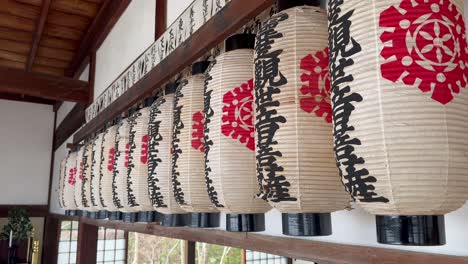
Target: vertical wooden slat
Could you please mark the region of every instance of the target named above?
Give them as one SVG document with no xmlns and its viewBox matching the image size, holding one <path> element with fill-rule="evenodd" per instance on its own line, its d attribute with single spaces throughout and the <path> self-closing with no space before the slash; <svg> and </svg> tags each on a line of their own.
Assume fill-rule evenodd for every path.
<svg viewBox="0 0 468 264">
<path fill-rule="evenodd" d="M 196 252 L 196 242 L 192 241 L 189 241 L 185 240 L 184 255 L 184 264 L 195 264 Z"/>
<path fill-rule="evenodd" d="M 156 7 L 155 28 L 155 41 L 166 31 L 167 25 L 167 0 L 156 0 Z"/>
<path fill-rule="evenodd" d="M 97 254 L 98 227 L 92 225 L 86 224 L 80 221 L 79 225 L 78 236 L 77 259 L 77 264 L 96 264 Z"/>
<path fill-rule="evenodd" d="M 46 264 L 57 264 L 58 250 L 60 235 L 60 226 L 61 220 L 55 217 L 49 216 L 45 218 L 44 236 L 43 238 L 42 263 Z"/>
</svg>

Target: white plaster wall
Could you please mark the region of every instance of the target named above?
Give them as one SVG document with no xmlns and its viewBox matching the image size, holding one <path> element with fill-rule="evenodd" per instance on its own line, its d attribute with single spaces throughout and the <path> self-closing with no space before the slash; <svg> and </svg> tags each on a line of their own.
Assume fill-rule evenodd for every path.
<svg viewBox="0 0 468 264">
<path fill-rule="evenodd" d="M 173 1 L 168 1 L 167 6 L 167 26 L 170 26 L 185 10 L 193 1 L 194 0 L 171 0 Z"/>
<path fill-rule="evenodd" d="M 47 204 L 49 183 L 50 167 L 52 144 L 54 115 L 52 106 L 48 105 L 2 100 L 0 100 L 0 170 L 0 204 L 35 204 L 42 205 Z"/>
<path fill-rule="evenodd" d="M 142 53 L 154 42 L 155 20 L 155 0 L 133 0 L 129 5 L 101 46 L 97 51 L 96 56 L 96 70 L 95 81 L 94 98 L 97 98 L 125 69 Z"/>
</svg>

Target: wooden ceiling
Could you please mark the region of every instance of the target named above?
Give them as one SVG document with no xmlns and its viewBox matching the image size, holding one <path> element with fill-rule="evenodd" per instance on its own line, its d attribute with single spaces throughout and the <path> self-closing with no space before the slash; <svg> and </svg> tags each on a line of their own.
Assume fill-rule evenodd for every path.
<svg viewBox="0 0 468 264">
<path fill-rule="evenodd" d="M 0 66 L 60 76 L 64 76 L 66 71 L 73 59 L 75 53 L 78 49 L 81 41 L 103 4 L 104 0 L 0 0 Z"/>
</svg>

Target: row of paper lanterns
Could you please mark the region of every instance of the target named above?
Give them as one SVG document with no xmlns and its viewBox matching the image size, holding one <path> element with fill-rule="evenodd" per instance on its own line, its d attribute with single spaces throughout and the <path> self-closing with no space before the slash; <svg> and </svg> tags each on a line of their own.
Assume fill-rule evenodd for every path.
<svg viewBox="0 0 468 264">
<path fill-rule="evenodd" d="M 348 1 L 330 0 L 328 8 L 328 23 L 326 12 L 318 7 L 318 1 L 278 1 L 279 12 L 264 23 L 258 35 L 238 34 L 226 39 L 226 51 L 210 62 L 194 63 L 191 75 L 180 82 L 168 85 L 164 94 L 98 135 L 61 163 L 60 202 L 66 210 L 121 212 L 125 221 L 135 221 L 135 212 L 142 221 L 153 221 L 157 210 L 163 224 L 170 226 L 219 227 L 219 212 L 227 213 L 226 228 L 230 231 L 264 231 L 264 214 L 273 207 L 282 212 L 283 234 L 298 236 L 331 235 L 330 213 L 349 208 L 350 196 L 367 211 L 376 215 L 378 241 L 382 243 L 410 245 L 439 245 L 445 243 L 444 215 L 462 206 L 468 198 L 468 101 L 466 87 L 468 75 L 468 48 L 466 43 L 462 1 L 370 1 Z M 106 217 L 120 219 L 112 212 Z"/>
</svg>

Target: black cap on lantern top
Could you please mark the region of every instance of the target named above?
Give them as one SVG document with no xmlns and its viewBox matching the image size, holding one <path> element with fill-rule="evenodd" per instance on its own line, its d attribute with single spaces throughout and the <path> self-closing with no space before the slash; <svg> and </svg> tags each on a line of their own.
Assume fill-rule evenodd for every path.
<svg viewBox="0 0 468 264">
<path fill-rule="evenodd" d="M 220 225 L 220 213 L 192 213 L 188 216 L 190 216 L 190 221 L 188 221 L 188 226 L 196 228 L 210 228 L 219 227 Z"/>
<path fill-rule="evenodd" d="M 265 231 L 265 218 L 263 213 L 259 214 L 226 214 L 226 230 L 232 232 L 258 232 Z"/>
<path fill-rule="evenodd" d="M 172 82 L 167 84 L 166 84 L 165 88 L 165 92 L 166 96 L 168 94 L 176 93 L 175 92 L 177 88 L 178 84 L 177 82 Z"/>
<path fill-rule="evenodd" d="M 319 7 L 320 5 L 320 0 L 278 0 L 277 3 L 278 8 L 278 12 L 280 12 L 284 10 L 298 6 L 314 6 Z"/>
<path fill-rule="evenodd" d="M 189 214 L 162 214 L 161 217 L 161 224 L 162 226 L 171 227 L 182 227 L 187 226 L 189 219 Z"/>
<path fill-rule="evenodd" d="M 412 216 L 390 215 L 376 215 L 376 222 L 378 242 L 383 244 L 417 246 L 432 246 L 443 245 L 446 243 L 445 236 L 445 232 L 444 215 L 431 215 L 433 216 L 426 215 Z"/>
<path fill-rule="evenodd" d="M 127 223 L 135 223 L 137 220 L 137 213 L 122 213 L 122 220 Z"/>
<path fill-rule="evenodd" d="M 156 212 L 154 211 L 140 211 L 142 212 L 138 212 L 137 215 L 136 222 L 144 223 L 148 223 L 155 222 L 156 218 Z"/>
<path fill-rule="evenodd" d="M 227 52 L 239 49 L 254 49 L 255 43 L 255 34 L 251 34 L 244 33 L 240 34 L 237 34 L 233 35 L 226 39 L 225 44 L 225 51 Z"/>
<path fill-rule="evenodd" d="M 210 62 L 208 61 L 198 61 L 200 62 L 195 62 L 192 66 L 192 75 L 201 74 L 205 73 L 210 64 Z"/>
<path fill-rule="evenodd" d="M 117 211 L 112 211 L 114 212 L 109 212 L 108 215 L 109 220 L 115 221 L 119 221 L 122 220 L 122 215 L 121 213 Z"/>
<path fill-rule="evenodd" d="M 327 236 L 332 234 L 331 213 L 282 213 L 282 227 L 284 235 L 293 236 Z"/>
</svg>

